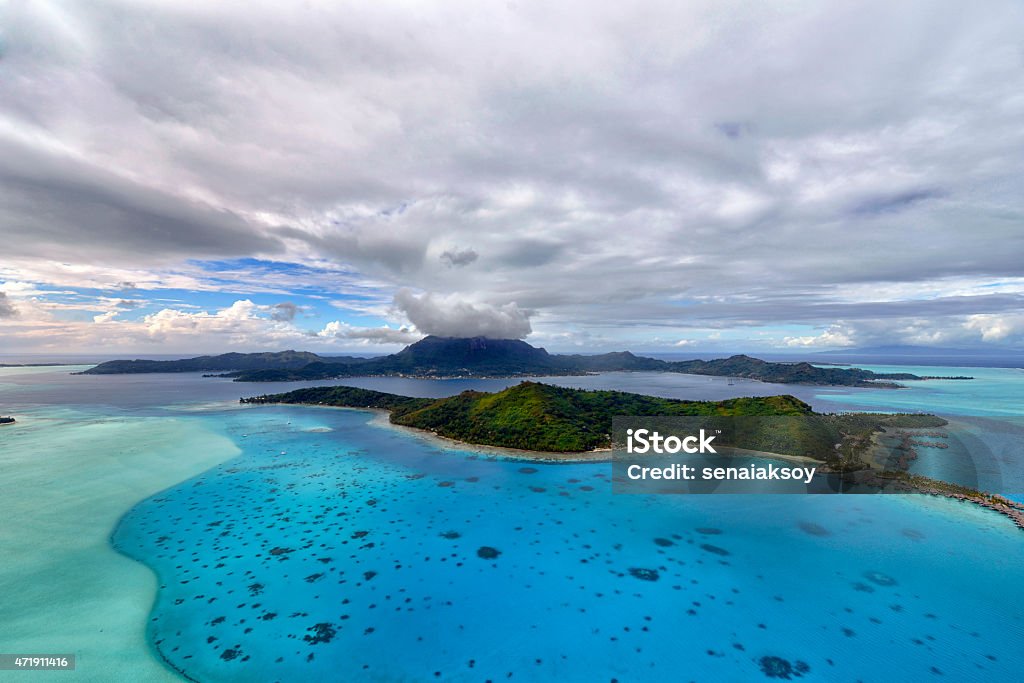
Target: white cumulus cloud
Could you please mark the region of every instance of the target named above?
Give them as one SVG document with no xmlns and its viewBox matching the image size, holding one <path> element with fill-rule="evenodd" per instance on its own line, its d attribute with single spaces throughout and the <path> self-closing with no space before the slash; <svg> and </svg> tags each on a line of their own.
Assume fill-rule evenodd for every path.
<svg viewBox="0 0 1024 683">
<path fill-rule="evenodd" d="M 353 340 L 368 344 L 407 344 L 418 340 L 423 336 L 406 326 L 395 328 L 385 326 L 377 327 L 362 327 L 354 326 L 338 321 L 333 321 L 326 324 L 322 330 L 316 333 L 316 337 L 327 338 L 333 338 Z"/>
<path fill-rule="evenodd" d="M 444 337 L 474 337 L 479 336 L 497 339 L 523 339 L 532 332 L 530 321 L 532 311 L 520 308 L 515 302 L 498 305 L 471 302 L 454 295 L 441 295 L 430 293 L 417 294 L 404 287 L 395 294 L 394 305 L 420 331 L 426 334 Z"/>
</svg>

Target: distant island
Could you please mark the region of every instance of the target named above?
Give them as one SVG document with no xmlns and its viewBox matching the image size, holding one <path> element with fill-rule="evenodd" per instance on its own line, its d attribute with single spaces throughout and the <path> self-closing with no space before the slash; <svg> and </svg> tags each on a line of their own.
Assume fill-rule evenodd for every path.
<svg viewBox="0 0 1024 683">
<path fill-rule="evenodd" d="M 813 357 L 824 361 L 847 362 L 856 358 L 860 363 L 869 362 L 873 364 L 907 364 L 962 367 L 969 366 L 1015 368 L 1024 367 L 1024 349 L 1011 347 L 1005 348 L 965 348 L 913 345 L 886 345 L 862 347 L 838 348 L 813 353 Z"/>
<path fill-rule="evenodd" d="M 73 365 L 70 363 L 42 362 L 40 363 L 0 363 L 0 368 L 14 368 L 37 367 L 57 367 L 69 365 Z"/>
<path fill-rule="evenodd" d="M 615 371 L 640 371 L 669 372 L 750 379 L 764 382 L 884 388 L 900 387 L 896 382 L 932 379 L 908 373 L 878 373 L 856 368 L 818 367 L 805 362 L 795 363 L 769 362 L 744 355 L 714 360 L 668 361 L 635 355 L 629 351 L 589 355 L 555 355 L 520 340 L 477 338 L 447 338 L 428 336 L 397 353 L 376 358 L 344 357 L 325 357 L 314 353 L 293 351 L 253 353 L 233 353 L 176 360 L 108 360 L 80 374 L 111 374 L 185 372 L 211 372 L 243 382 L 300 381 L 367 376 L 397 376 L 423 378 L 480 377 L 568 376 Z M 944 377 L 943 379 L 972 379 L 968 377 Z"/>
<path fill-rule="evenodd" d="M 0 425 L 7 424 L 11 424 L 16 422 L 15 418 L 11 417 L 6 417 L 0 416 Z"/>
</svg>

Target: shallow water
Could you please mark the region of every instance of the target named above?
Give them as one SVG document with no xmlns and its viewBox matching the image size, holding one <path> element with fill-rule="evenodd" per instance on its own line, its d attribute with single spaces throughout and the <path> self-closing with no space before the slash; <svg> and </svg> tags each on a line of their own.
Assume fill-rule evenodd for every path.
<svg viewBox="0 0 1024 683">
<path fill-rule="evenodd" d="M 970 376 L 972 380 L 934 380 L 905 382 L 905 388 L 894 390 L 864 390 L 849 392 L 829 390 L 818 395 L 810 403 L 820 410 L 860 410 L 890 412 L 930 412 L 951 419 L 949 449 L 918 448 L 918 459 L 911 464 L 911 472 L 998 493 L 1024 502 L 1024 370 L 1004 368 L 910 366 L 862 366 L 877 372 L 908 372 L 924 376 Z"/>
<path fill-rule="evenodd" d="M 120 416 L 54 407 L 17 412 L 18 424 L 0 426 L 0 653 L 74 653 L 79 658 L 76 672 L 1 672 L 0 680 L 42 681 L 51 679 L 90 681 L 159 681 L 179 679 L 158 661 L 143 636 L 157 583 L 151 571 L 112 549 L 109 534 L 126 510 L 139 501 L 231 457 L 238 452 L 229 439 L 195 421 Z"/>
<path fill-rule="evenodd" d="M 830 391 L 817 394 L 820 400 L 857 409 L 912 412 L 925 410 L 938 414 L 954 416 L 1024 417 L 1024 369 L 1002 368 L 914 366 L 858 366 L 878 372 L 907 372 L 923 376 L 969 376 L 972 380 L 932 380 L 904 382 L 905 388 L 894 390 L 862 390 L 858 392 Z"/>
</svg>

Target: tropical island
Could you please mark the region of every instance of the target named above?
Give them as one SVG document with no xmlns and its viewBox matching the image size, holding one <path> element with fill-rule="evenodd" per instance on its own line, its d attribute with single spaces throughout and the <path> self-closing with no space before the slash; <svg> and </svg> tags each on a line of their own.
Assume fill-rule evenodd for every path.
<svg viewBox="0 0 1024 683">
<path fill-rule="evenodd" d="M 614 416 L 696 417 L 708 430 L 723 425 L 722 418 L 772 418 L 746 421 L 747 429 L 726 432 L 718 441 L 725 446 L 758 452 L 812 458 L 828 465 L 832 471 L 856 471 L 868 467 L 867 454 L 874 445 L 873 435 L 888 429 L 899 435 L 946 426 L 947 422 L 939 416 L 923 414 L 817 413 L 806 403 L 790 395 L 736 398 L 718 401 L 699 401 L 665 398 L 611 390 L 581 390 L 528 381 L 495 393 L 469 390 L 448 398 L 417 398 L 347 386 L 313 387 L 282 393 L 240 399 L 241 404 L 292 404 L 386 410 L 391 423 L 421 430 L 466 443 L 545 453 L 582 453 L 612 449 Z"/>
<path fill-rule="evenodd" d="M 12 424 L 16 422 L 15 418 L 9 416 L 3 417 L 5 416 L 0 416 L 0 425 L 8 424 Z"/>
<path fill-rule="evenodd" d="M 910 474 L 907 465 L 916 457 L 915 436 L 934 436 L 948 421 L 931 414 L 817 413 L 807 404 L 790 395 L 738 398 L 719 401 L 687 401 L 617 391 L 574 389 L 534 382 L 524 382 L 499 392 L 466 391 L 444 399 L 418 398 L 346 386 L 316 387 L 239 399 L 241 404 L 290 404 L 388 411 L 390 422 L 468 444 L 516 449 L 523 458 L 556 454 L 604 455 L 616 445 L 611 422 L 615 416 L 701 417 L 711 429 L 724 418 L 755 417 L 742 428 L 724 432 L 720 444 L 743 454 L 805 458 L 819 462 L 819 471 L 838 474 L 858 484 L 890 492 L 913 492 L 946 497 L 979 505 L 1010 518 L 1019 528 L 1024 529 L 1024 506 L 1008 499 L 959 485 Z M 898 440 L 894 448 L 881 447 L 879 435 Z"/>
<path fill-rule="evenodd" d="M 534 382 L 524 382 L 499 392 L 465 391 L 455 396 L 440 399 L 416 398 L 347 386 L 306 388 L 284 393 L 240 399 L 242 403 L 284 403 L 388 410 L 393 424 L 417 428 L 466 443 L 551 453 L 578 453 L 611 447 L 612 417 L 618 415 L 705 416 L 770 415 L 814 415 L 809 405 L 791 396 L 740 398 L 718 401 L 691 401 L 656 397 L 617 391 L 572 389 Z"/>
<path fill-rule="evenodd" d="M 173 372 L 211 372 L 243 382 L 301 381 L 373 376 L 396 376 L 417 378 L 567 376 L 616 371 L 667 372 L 748 379 L 767 382 L 839 386 L 897 388 L 897 381 L 916 381 L 928 379 L 972 379 L 968 377 L 923 377 L 909 373 L 879 373 L 857 368 L 819 367 L 806 362 L 792 363 L 770 362 L 744 355 L 712 360 L 669 361 L 636 355 L 627 351 L 593 355 L 571 354 L 553 354 L 520 340 L 483 338 L 451 338 L 428 336 L 397 353 L 373 358 L 321 356 L 315 353 L 293 351 L 254 353 L 233 353 L 176 360 L 108 360 L 80 374 L 117 374 Z"/>
</svg>

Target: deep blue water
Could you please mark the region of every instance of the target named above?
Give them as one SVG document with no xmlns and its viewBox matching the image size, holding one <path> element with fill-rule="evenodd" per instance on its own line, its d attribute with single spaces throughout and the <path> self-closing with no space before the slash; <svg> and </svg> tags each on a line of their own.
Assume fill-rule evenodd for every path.
<svg viewBox="0 0 1024 683">
<path fill-rule="evenodd" d="M 440 451 L 414 435 L 368 424 L 368 413 L 295 407 L 259 407 L 202 416 L 242 444 L 244 455 L 138 505 L 125 517 L 114 538 L 116 547 L 156 568 L 161 584 L 149 635 L 168 662 L 201 680 L 504 680 L 746 680 L 762 678 L 761 658 L 776 657 L 808 666 L 805 680 L 852 680 L 1013 678 L 1024 664 L 1023 538 L 999 517 L 944 501 L 889 496 L 767 497 L 612 496 L 609 464 L 542 465 Z"/>
<path fill-rule="evenodd" d="M 168 414 L 230 437 L 243 451 L 240 456 L 134 506 L 113 534 L 115 547 L 155 569 L 161 585 L 148 630 L 155 654 L 191 677 L 204 681 L 643 680 L 766 681 L 766 670 L 787 672 L 791 680 L 1017 680 L 1024 664 L 1024 536 L 1003 518 L 971 506 L 919 496 L 643 496 L 611 494 L 609 464 L 545 464 L 495 459 L 456 449 L 442 449 L 414 434 L 375 424 L 367 412 L 299 407 L 231 405 L 238 396 L 286 389 L 283 385 L 245 385 L 187 375 L 95 377 L 51 373 L 0 377 L 1 412 L 42 411 L 53 404 L 79 411 L 84 420 Z M 978 384 L 926 383 L 901 391 L 783 387 L 822 409 L 938 410 L 964 419 L 1010 425 L 1018 377 L 1010 370 L 996 372 Z M 693 398 L 779 392 L 769 385 L 736 385 L 683 376 L 614 373 L 563 382 Z M 499 380 L 435 382 L 375 379 L 360 385 L 418 395 L 446 395 L 467 388 L 501 388 Z M 1000 477 L 1021 470 L 1020 440 L 1004 437 Z M 981 430 L 979 448 L 992 450 L 991 430 Z"/>
</svg>

